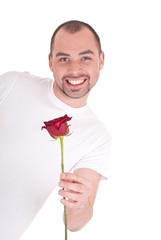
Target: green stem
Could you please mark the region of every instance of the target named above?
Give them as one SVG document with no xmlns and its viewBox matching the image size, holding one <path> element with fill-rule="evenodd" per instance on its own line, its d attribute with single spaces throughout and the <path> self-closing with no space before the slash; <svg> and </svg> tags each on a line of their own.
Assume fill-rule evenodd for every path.
<svg viewBox="0 0 161 240">
<path fill-rule="evenodd" d="M 63 174 L 64 170 L 64 158 L 63 155 L 64 157 L 63 150 L 63 138 L 65 137 L 61 136 L 60 138 L 61 148 L 61 169 Z M 64 213 L 65 227 L 65 240 L 67 240 L 67 210 L 65 205 L 64 208 Z M 64 188 L 63 189 L 64 191 Z M 65 200 L 65 197 L 64 198 Z"/>
<path fill-rule="evenodd" d="M 61 136 L 60 138 L 61 148 L 61 166 L 62 174 L 64 171 L 64 164 L 63 151 L 63 138 L 65 137 Z"/>
</svg>

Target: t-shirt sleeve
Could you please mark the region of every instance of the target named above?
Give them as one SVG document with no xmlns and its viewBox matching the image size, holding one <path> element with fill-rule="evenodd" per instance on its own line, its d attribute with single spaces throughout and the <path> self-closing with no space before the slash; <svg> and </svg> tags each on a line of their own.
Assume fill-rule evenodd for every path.
<svg viewBox="0 0 161 240">
<path fill-rule="evenodd" d="M 5 100 L 10 92 L 10 91 L 12 88 L 14 84 L 14 83 L 18 76 L 18 72 L 8 72 L 2 75 L 0 75 L 0 104 Z"/>
<path fill-rule="evenodd" d="M 81 168 L 88 168 L 94 170 L 100 174 L 101 176 L 101 180 L 108 179 L 109 169 L 109 163 L 111 148 L 111 137 L 109 133 L 106 132 L 103 134 L 93 142 L 92 146 L 88 149 L 90 149 L 88 153 L 82 157 L 74 167 L 73 169 L 75 170 Z"/>
</svg>

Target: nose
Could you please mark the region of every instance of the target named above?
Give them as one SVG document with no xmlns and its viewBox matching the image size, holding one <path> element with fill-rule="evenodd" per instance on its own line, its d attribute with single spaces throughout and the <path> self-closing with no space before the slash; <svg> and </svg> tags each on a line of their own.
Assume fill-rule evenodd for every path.
<svg viewBox="0 0 161 240">
<path fill-rule="evenodd" d="M 71 74 L 76 77 L 82 73 L 82 69 L 80 63 L 76 62 L 72 62 L 69 67 L 68 70 L 69 73 L 73 73 Z"/>
</svg>

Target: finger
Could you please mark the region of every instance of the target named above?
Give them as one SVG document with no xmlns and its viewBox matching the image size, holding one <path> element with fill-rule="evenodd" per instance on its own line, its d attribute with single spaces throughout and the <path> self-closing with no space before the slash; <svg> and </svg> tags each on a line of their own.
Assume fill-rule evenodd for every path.
<svg viewBox="0 0 161 240">
<path fill-rule="evenodd" d="M 59 195 L 60 195 L 66 198 L 68 198 L 68 200 L 74 201 L 78 201 L 82 203 L 84 203 L 86 200 L 87 202 L 88 196 L 84 194 L 80 194 L 67 191 L 65 191 L 61 189 L 58 191 Z"/>
<path fill-rule="evenodd" d="M 65 199 L 61 199 L 60 202 L 65 206 L 69 208 L 83 208 L 84 207 L 84 203 L 82 202 L 74 201 Z"/>
<path fill-rule="evenodd" d="M 69 191 L 73 191 L 79 193 L 87 193 L 89 191 L 88 187 L 82 184 L 78 183 L 68 182 L 64 181 L 60 181 L 59 184 L 59 186 Z"/>
<path fill-rule="evenodd" d="M 63 173 L 61 174 L 60 175 L 60 179 L 63 180 L 72 182 L 81 183 L 85 185 L 88 185 L 89 184 L 89 180 L 75 173 Z"/>
</svg>

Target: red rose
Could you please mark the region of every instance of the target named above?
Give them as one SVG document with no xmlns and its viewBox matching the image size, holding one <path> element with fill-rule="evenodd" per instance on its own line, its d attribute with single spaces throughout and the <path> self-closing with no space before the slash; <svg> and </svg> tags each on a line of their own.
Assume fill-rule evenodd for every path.
<svg viewBox="0 0 161 240">
<path fill-rule="evenodd" d="M 44 122 L 45 126 L 42 127 L 42 129 L 44 128 L 48 131 L 51 136 L 52 137 L 54 138 L 62 136 L 66 136 L 69 132 L 68 125 L 67 126 L 67 121 L 70 121 L 72 117 L 68 117 L 67 115 L 63 115 L 65 116 L 61 117 L 51 120 L 47 122 Z"/>
</svg>

